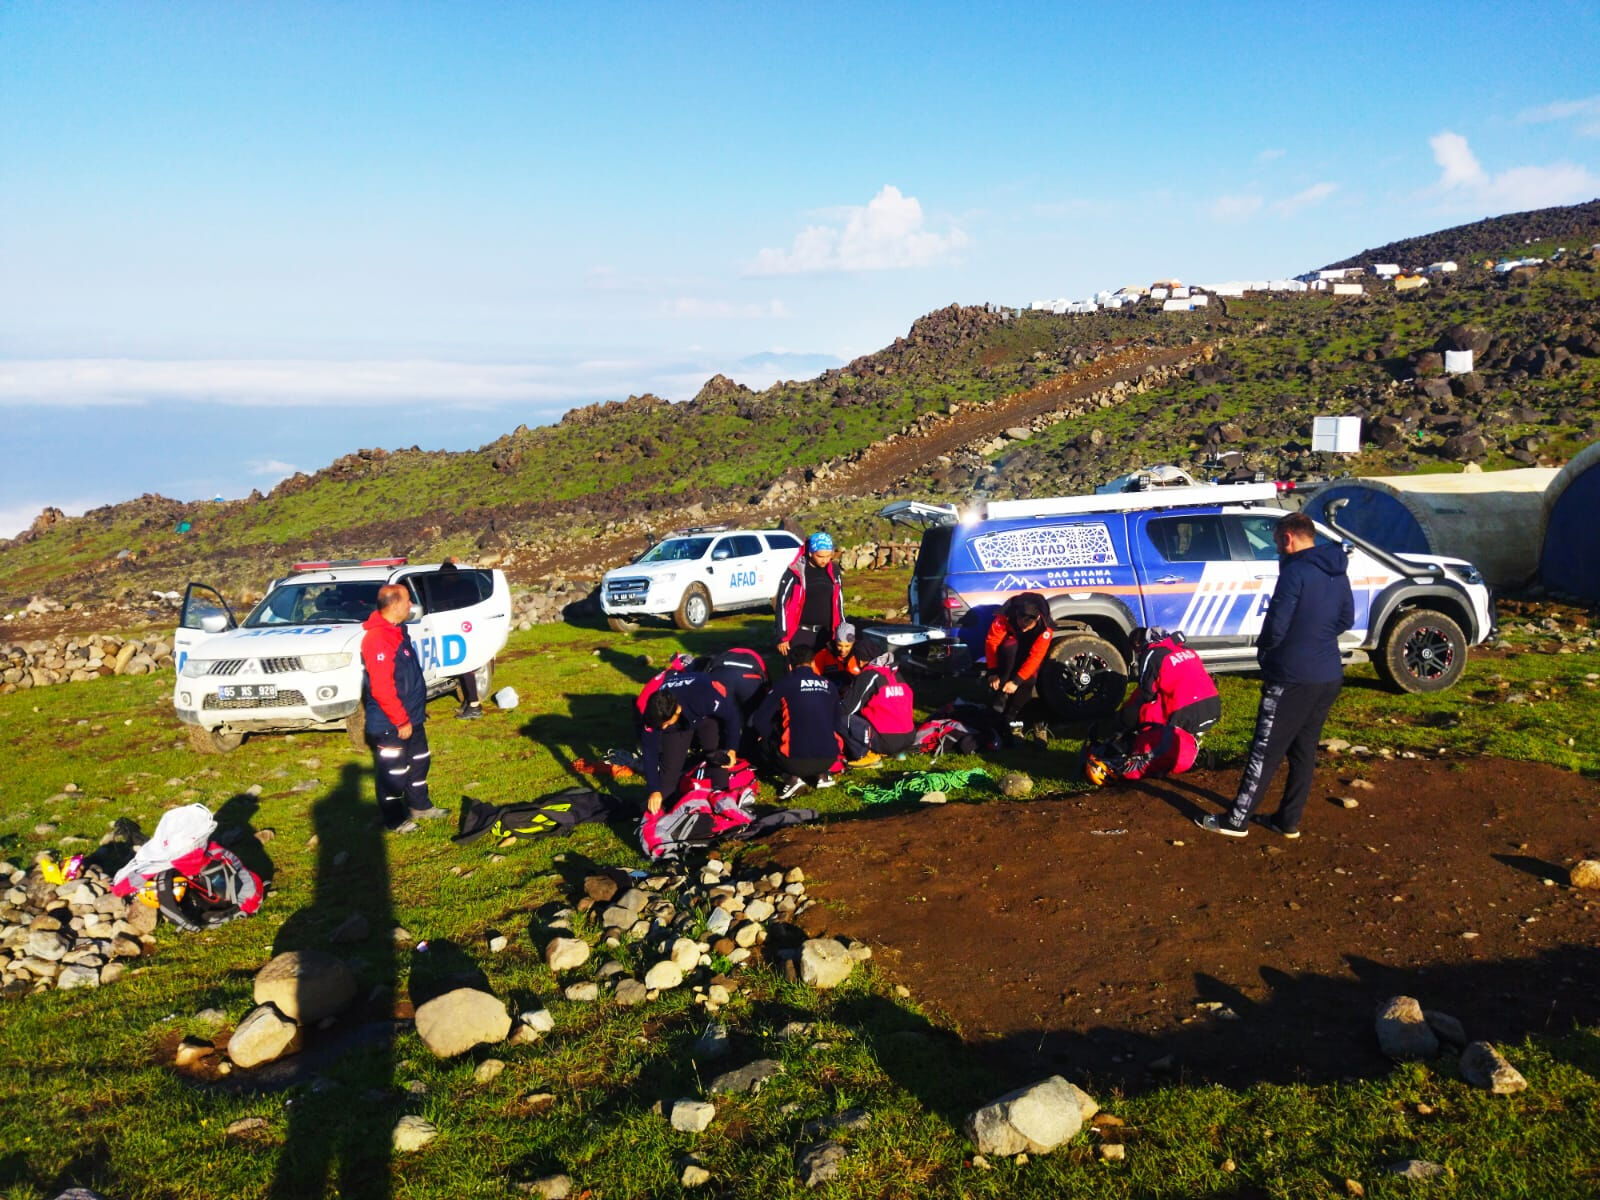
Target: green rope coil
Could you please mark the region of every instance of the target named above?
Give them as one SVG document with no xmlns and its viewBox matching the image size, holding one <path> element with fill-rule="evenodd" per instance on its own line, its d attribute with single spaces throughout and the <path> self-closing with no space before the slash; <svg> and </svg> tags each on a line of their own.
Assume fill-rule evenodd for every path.
<svg viewBox="0 0 1600 1200">
<path fill-rule="evenodd" d="M 848 794 L 858 797 L 863 804 L 882 804 L 920 796 L 935 791 L 948 793 L 976 786 L 987 786 L 992 780 L 982 768 L 964 770 L 919 772 L 907 775 L 890 784 L 881 785 L 869 784 L 848 785 L 845 790 Z"/>
</svg>

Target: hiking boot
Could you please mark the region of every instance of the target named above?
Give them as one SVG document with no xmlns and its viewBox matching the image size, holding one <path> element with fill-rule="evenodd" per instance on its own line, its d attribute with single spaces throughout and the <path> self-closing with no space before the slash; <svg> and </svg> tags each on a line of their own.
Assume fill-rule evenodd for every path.
<svg viewBox="0 0 1600 1200">
<path fill-rule="evenodd" d="M 832 774 L 825 773 L 818 776 L 815 781 L 813 786 L 818 789 L 827 789 L 836 786 L 837 780 Z"/>
<path fill-rule="evenodd" d="M 777 798 L 781 801 L 787 801 L 800 794 L 807 786 L 804 780 L 796 776 L 791 775 L 786 778 L 778 793 Z"/>
<path fill-rule="evenodd" d="M 847 761 L 846 765 L 851 768 L 869 768 L 879 765 L 883 760 L 883 755 L 870 750 L 857 759 Z"/>
<path fill-rule="evenodd" d="M 1244 838 L 1248 836 L 1248 828 L 1235 826 L 1228 818 L 1213 814 L 1200 818 L 1195 818 L 1194 824 L 1205 830 L 1234 838 Z"/>
<path fill-rule="evenodd" d="M 419 810 L 414 809 L 410 811 L 409 817 L 414 820 L 435 820 L 450 816 L 447 810 L 434 806 Z"/>
<path fill-rule="evenodd" d="M 1302 835 L 1298 829 L 1287 829 L 1281 825 L 1279 816 L 1262 817 L 1259 823 L 1269 830 L 1291 841 L 1297 839 Z"/>
<path fill-rule="evenodd" d="M 471 704 L 463 703 L 455 715 L 457 720 L 474 720 L 479 719 L 484 715 L 481 704 Z"/>
</svg>

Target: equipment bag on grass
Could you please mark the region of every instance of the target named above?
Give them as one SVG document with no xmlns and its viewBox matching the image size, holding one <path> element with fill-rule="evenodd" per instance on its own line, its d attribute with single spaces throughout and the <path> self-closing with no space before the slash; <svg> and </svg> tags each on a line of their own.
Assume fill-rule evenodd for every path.
<svg viewBox="0 0 1600 1200">
<path fill-rule="evenodd" d="M 451 840 L 464 846 L 489 835 L 497 842 L 508 836 L 524 839 L 535 839 L 568 832 L 578 824 L 607 821 L 618 812 L 621 803 L 617 798 L 580 786 L 573 786 L 522 804 L 500 806 L 469 799 L 461 815 L 458 832 Z"/>
<path fill-rule="evenodd" d="M 229 850 L 210 839 L 217 823 L 205 805 L 195 804 L 167 811 L 158 823 L 154 833 L 114 877 L 112 894 L 137 897 L 183 929 L 194 931 L 257 913 L 263 897 L 263 881 Z"/>
</svg>

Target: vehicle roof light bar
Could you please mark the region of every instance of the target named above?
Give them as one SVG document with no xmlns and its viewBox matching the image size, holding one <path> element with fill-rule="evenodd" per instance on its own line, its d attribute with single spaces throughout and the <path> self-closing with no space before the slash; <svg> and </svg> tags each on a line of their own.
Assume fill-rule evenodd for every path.
<svg viewBox="0 0 1600 1200">
<path fill-rule="evenodd" d="M 346 559 L 296 563 L 292 565 L 291 570 L 297 572 L 357 567 L 390 567 L 407 565 L 408 561 L 407 557 L 390 557 L 377 559 Z"/>
<path fill-rule="evenodd" d="M 1221 485 L 1199 485 L 1192 487 L 1170 487 L 1138 492 L 1008 501 L 987 501 L 979 506 L 979 519 L 989 520 L 1106 512 L 1121 512 L 1202 505 L 1241 504 L 1273 500 L 1279 495 L 1276 483 L 1269 482 L 1257 484 Z"/>
</svg>

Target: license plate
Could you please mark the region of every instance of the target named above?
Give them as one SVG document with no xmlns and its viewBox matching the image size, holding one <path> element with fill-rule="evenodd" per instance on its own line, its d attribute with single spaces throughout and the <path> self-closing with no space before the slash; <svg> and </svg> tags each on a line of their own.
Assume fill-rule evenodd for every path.
<svg viewBox="0 0 1600 1200">
<path fill-rule="evenodd" d="M 223 700 L 271 700 L 276 698 L 278 688 L 275 684 L 257 684 L 255 685 L 234 685 L 218 687 L 218 697 Z"/>
<path fill-rule="evenodd" d="M 611 596 L 608 601 L 614 606 L 636 606 L 645 603 L 645 596 Z"/>
</svg>

